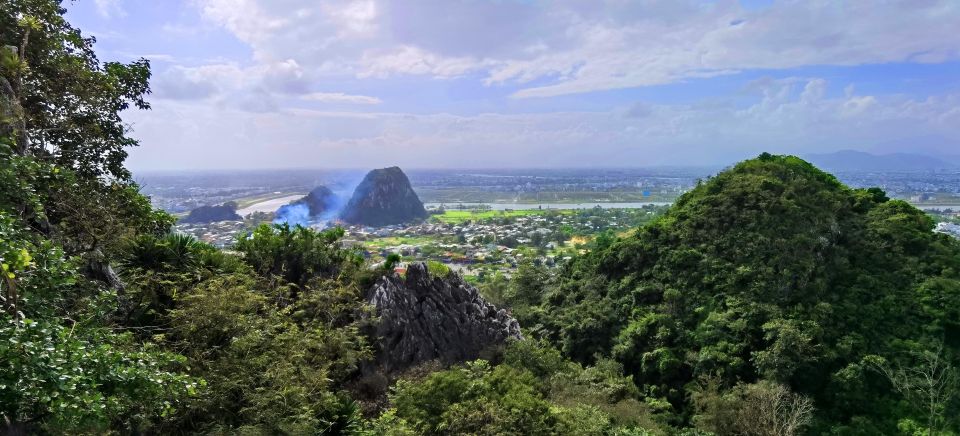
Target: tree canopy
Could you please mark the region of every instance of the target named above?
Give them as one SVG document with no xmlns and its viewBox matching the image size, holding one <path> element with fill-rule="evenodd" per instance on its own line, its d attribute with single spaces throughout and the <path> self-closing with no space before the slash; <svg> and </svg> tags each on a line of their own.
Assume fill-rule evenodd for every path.
<svg viewBox="0 0 960 436">
<path fill-rule="evenodd" d="M 102 63 L 96 56 L 93 47 L 96 41 L 93 37 L 85 37 L 64 19 L 65 10 L 57 0 L 17 0 L 0 3 L 0 48 L 12 47 L 16 53 L 5 52 L 1 73 L 17 98 L 24 114 L 28 141 L 27 151 L 86 177 L 108 176 L 123 180 L 129 179 L 130 173 L 123 165 L 127 154 L 125 148 L 138 144 L 121 118 L 121 112 L 129 108 L 148 109 L 151 105 L 144 99 L 149 93 L 150 64 L 145 58 L 128 64 L 113 62 Z"/>
<path fill-rule="evenodd" d="M 377 267 L 342 245 L 343 230 L 263 225 L 242 236 L 230 252 L 171 231 L 175 218 L 152 207 L 124 166 L 125 147 L 136 145 L 120 115 L 128 108 L 149 109 L 149 62 L 101 63 L 93 53 L 94 42 L 64 20 L 64 7 L 57 0 L 9 0 L 0 2 L 0 424 L 2 434 L 86 434 L 633 435 L 958 434 L 960 424 L 960 242 L 932 231 L 933 221 L 922 212 L 875 189 L 851 189 L 797 157 L 764 154 L 723 171 L 682 196 L 666 214 L 624 237 L 604 232 L 556 275 L 534 262 L 522 262 L 511 278 L 498 274 L 481 289 L 493 302 L 507 307 L 522 324 L 525 338 L 485 350 L 482 359 L 445 366 L 433 361 L 392 374 L 375 367 L 377 315 L 366 294 L 376 279 L 394 272 L 399 256 Z M 429 279 L 444 283 L 453 272 L 445 264 L 428 264 Z"/>
<path fill-rule="evenodd" d="M 563 272 L 556 287 L 548 291 L 539 323 L 543 334 L 576 361 L 591 362 L 598 356 L 610 356 L 622 364 L 644 392 L 670 402 L 682 422 L 694 414 L 689 395 L 691 387 L 712 376 L 729 389 L 739 382 L 771 381 L 812 397 L 816 405 L 816 432 L 873 430 L 878 433 L 895 433 L 899 419 L 919 419 L 918 411 L 900 405 L 902 399 L 868 363 L 875 356 L 893 360 L 910 360 L 911 354 L 941 347 L 956 367 L 960 313 L 960 246 L 955 239 L 931 232 L 934 223 L 924 213 L 901 201 L 888 199 L 879 189 L 857 190 L 847 188 L 831 176 L 794 157 L 764 154 L 716 175 L 680 198 L 665 216 L 628 237 L 578 259 Z"/>
</svg>

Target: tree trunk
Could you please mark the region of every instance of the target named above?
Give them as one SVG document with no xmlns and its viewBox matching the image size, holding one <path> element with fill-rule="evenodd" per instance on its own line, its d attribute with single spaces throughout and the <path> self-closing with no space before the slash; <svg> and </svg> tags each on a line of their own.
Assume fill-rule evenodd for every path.
<svg viewBox="0 0 960 436">
<path fill-rule="evenodd" d="M 0 137 L 9 137 L 13 139 L 16 152 L 21 155 L 26 155 L 28 151 L 28 141 L 23 110 L 15 93 L 12 87 L 6 78 L 0 76 Z"/>
</svg>

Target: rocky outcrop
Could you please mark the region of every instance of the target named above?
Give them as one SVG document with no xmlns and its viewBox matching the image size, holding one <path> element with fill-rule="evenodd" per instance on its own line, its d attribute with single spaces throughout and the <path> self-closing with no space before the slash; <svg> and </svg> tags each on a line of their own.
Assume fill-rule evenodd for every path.
<svg viewBox="0 0 960 436">
<path fill-rule="evenodd" d="M 369 172 L 358 186 L 341 214 L 340 218 L 347 223 L 374 226 L 381 226 L 405 223 L 425 219 L 428 215 L 422 203 L 412 188 L 407 177 L 399 167 L 390 167 Z"/>
<path fill-rule="evenodd" d="M 179 220 L 180 223 L 207 223 L 221 221 L 239 221 L 243 218 L 236 213 L 237 208 L 237 204 L 233 202 L 229 202 L 224 204 L 215 206 L 202 206 L 192 210 L 188 216 Z"/>
<path fill-rule="evenodd" d="M 378 366 L 386 372 L 395 372 L 429 361 L 438 360 L 445 364 L 453 364 L 478 358 L 481 352 L 503 343 L 508 339 L 521 337 L 519 323 L 503 309 L 498 309 L 480 296 L 476 288 L 468 284 L 459 275 L 453 274 L 443 278 L 431 276 L 423 263 L 414 263 L 408 266 L 405 279 L 396 273 L 382 278 L 368 291 L 368 302 L 375 307 L 379 322 L 375 327 L 379 345 L 376 358 Z"/>
</svg>

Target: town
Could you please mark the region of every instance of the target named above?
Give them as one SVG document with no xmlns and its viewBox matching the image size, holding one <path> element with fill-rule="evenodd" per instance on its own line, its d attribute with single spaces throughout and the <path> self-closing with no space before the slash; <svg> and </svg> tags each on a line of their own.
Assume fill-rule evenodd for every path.
<svg viewBox="0 0 960 436">
<path fill-rule="evenodd" d="M 400 269 L 409 261 L 433 261 L 443 263 L 469 280 L 481 281 L 492 274 L 510 275 L 520 262 L 529 261 L 552 268 L 593 247 L 600 240 L 624 234 L 651 220 L 666 210 L 666 206 L 648 205 L 631 209 L 607 209 L 599 207 L 572 210 L 541 209 L 496 211 L 480 209 L 447 210 L 432 208 L 430 218 L 421 223 L 375 227 L 345 224 L 335 221 L 315 222 L 311 227 L 322 229 L 340 225 L 346 232 L 342 245 L 356 249 L 365 257 L 373 260 L 375 264 L 394 254 L 401 256 Z M 250 231 L 258 224 L 272 222 L 272 213 L 258 213 L 240 221 L 224 221 L 202 224 L 177 224 L 177 230 L 221 248 L 229 248 L 239 236 Z"/>
</svg>

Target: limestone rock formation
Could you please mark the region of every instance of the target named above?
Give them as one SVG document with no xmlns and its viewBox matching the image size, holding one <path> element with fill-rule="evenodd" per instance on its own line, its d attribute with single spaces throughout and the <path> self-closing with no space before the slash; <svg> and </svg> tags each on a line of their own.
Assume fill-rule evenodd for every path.
<svg viewBox="0 0 960 436">
<path fill-rule="evenodd" d="M 412 188 L 408 178 L 399 167 L 371 170 L 357 187 L 348 203 L 339 217 L 346 223 L 376 226 L 381 226 L 405 223 L 418 220 L 425 219 L 428 215 L 422 203 Z"/>
<path fill-rule="evenodd" d="M 184 223 L 207 223 L 221 221 L 237 221 L 242 220 L 242 217 L 236 213 L 237 208 L 237 204 L 233 202 L 229 202 L 221 205 L 211 206 L 202 206 L 192 210 L 187 217 L 180 219 L 179 222 Z"/>
<path fill-rule="evenodd" d="M 459 275 L 453 274 L 447 277 L 431 277 L 424 263 L 414 263 L 408 266 L 405 279 L 396 274 L 382 278 L 368 291 L 368 301 L 375 307 L 379 322 L 376 327 L 379 349 L 376 357 L 377 365 L 387 372 L 399 371 L 427 361 L 438 360 L 445 364 L 453 364 L 478 358 L 482 351 L 503 343 L 509 338 L 521 338 L 519 323 L 504 310 L 497 308 L 483 299 L 475 287 L 466 283 Z"/>
</svg>

